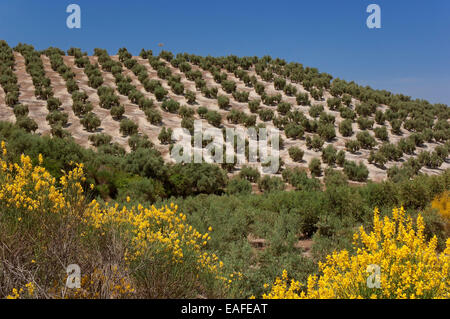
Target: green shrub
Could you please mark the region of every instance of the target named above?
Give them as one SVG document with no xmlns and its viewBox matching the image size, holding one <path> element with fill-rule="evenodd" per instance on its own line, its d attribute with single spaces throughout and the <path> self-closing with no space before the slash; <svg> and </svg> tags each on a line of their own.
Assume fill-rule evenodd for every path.
<svg viewBox="0 0 450 319">
<path fill-rule="evenodd" d="M 317 158 L 312 158 L 310 162 L 308 167 L 310 171 L 312 176 L 318 177 L 322 175 L 321 161 Z"/>
<path fill-rule="evenodd" d="M 230 101 L 228 97 L 226 96 L 221 95 L 217 97 L 219 108 L 224 109 L 228 109 L 230 106 Z"/>
<path fill-rule="evenodd" d="M 381 126 L 383 127 L 378 127 L 374 129 L 375 137 L 383 141 L 388 141 L 389 139 L 388 132 L 385 126 Z"/>
<path fill-rule="evenodd" d="M 314 104 L 316 105 L 312 105 L 309 109 L 309 115 L 314 118 L 320 117 L 318 116 L 324 111 L 324 107 L 323 106 L 319 104 Z"/>
<path fill-rule="evenodd" d="M 161 107 L 164 111 L 172 113 L 177 113 L 180 107 L 180 106 L 179 102 L 176 101 L 171 99 L 167 99 L 162 103 Z"/>
<path fill-rule="evenodd" d="M 354 162 L 352 161 L 346 161 L 344 165 L 344 172 L 348 177 L 348 178 L 353 181 L 364 182 L 368 179 L 369 172 L 366 166 L 361 162 L 360 161 L 358 165 Z"/>
<path fill-rule="evenodd" d="M 348 137 L 353 135 L 352 122 L 350 119 L 346 119 L 339 124 L 339 131 L 344 137 Z"/>
<path fill-rule="evenodd" d="M 125 109 L 123 105 L 118 105 L 120 106 L 113 106 L 110 111 L 111 115 L 114 118 L 112 119 L 120 120 L 125 112 Z"/>
<path fill-rule="evenodd" d="M 244 195 L 251 194 L 252 190 L 252 186 L 250 182 L 248 180 L 240 178 L 232 178 L 228 183 L 226 189 L 226 193 L 230 195 L 238 195 L 240 194 Z"/>
<path fill-rule="evenodd" d="M 346 150 L 354 154 L 355 153 L 360 150 L 360 145 L 359 141 L 355 140 L 349 140 L 345 142 L 345 144 Z"/>
<path fill-rule="evenodd" d="M 322 150 L 322 147 L 324 143 L 323 139 L 319 136 L 318 135 L 314 135 L 312 138 L 309 136 L 306 137 L 306 145 L 308 149 L 312 149 L 318 152 Z"/>
<path fill-rule="evenodd" d="M 138 125 L 133 121 L 129 119 L 122 119 L 120 123 L 120 132 L 125 136 L 130 136 L 138 133 Z"/>
<path fill-rule="evenodd" d="M 245 179 L 252 183 L 257 183 L 260 178 L 260 174 L 258 170 L 254 168 L 247 166 L 243 166 L 239 174 L 240 178 Z"/>
<path fill-rule="evenodd" d="M 113 138 L 109 135 L 104 133 L 96 133 L 98 134 L 93 134 L 89 136 L 89 141 L 91 141 L 94 146 L 97 147 L 104 145 L 108 145 L 111 143 L 112 139 Z"/>
<path fill-rule="evenodd" d="M 216 111 L 208 111 L 205 117 L 209 124 L 210 124 L 216 127 L 220 127 L 222 120 L 221 114 Z"/>
<path fill-rule="evenodd" d="M 172 137 L 173 131 L 171 128 L 165 129 L 167 128 L 163 127 L 160 132 L 158 136 L 159 141 L 160 139 L 161 144 L 171 144 L 172 142 Z"/>
<path fill-rule="evenodd" d="M 83 117 L 80 121 L 80 122 L 85 128 L 88 132 L 94 132 L 101 125 L 101 121 L 95 113 L 91 112 L 90 112 L 83 116 Z"/>
<path fill-rule="evenodd" d="M 332 144 L 329 145 L 323 149 L 322 154 L 322 161 L 330 166 L 334 165 L 336 163 L 337 151 L 333 146 Z"/>
<path fill-rule="evenodd" d="M 66 126 L 68 122 L 68 114 L 63 112 L 57 111 L 53 111 L 47 115 L 46 119 L 49 123 L 51 126 L 57 124 L 58 124 L 63 127 L 64 126 Z"/>
<path fill-rule="evenodd" d="M 371 149 L 377 144 L 374 138 L 370 134 L 369 132 L 365 131 L 361 132 L 358 132 L 356 136 L 357 140 L 358 141 L 361 148 L 366 149 Z"/>
<path fill-rule="evenodd" d="M 294 147 L 290 147 L 288 151 L 289 155 L 294 162 L 302 162 L 304 154 L 304 151 L 299 148 L 295 146 Z"/>
<path fill-rule="evenodd" d="M 285 184 L 281 178 L 279 177 L 273 177 L 266 175 L 260 179 L 258 183 L 258 186 L 261 192 L 268 192 L 281 191 L 285 189 Z"/>
</svg>

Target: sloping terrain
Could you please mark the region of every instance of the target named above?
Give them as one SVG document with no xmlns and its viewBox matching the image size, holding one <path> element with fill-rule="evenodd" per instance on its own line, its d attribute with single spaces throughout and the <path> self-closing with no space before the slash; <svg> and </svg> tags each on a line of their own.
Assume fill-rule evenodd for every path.
<svg viewBox="0 0 450 319">
<path fill-rule="evenodd" d="M 161 153 L 166 161 L 170 161 L 170 145 L 174 142 L 160 133 L 164 129 L 182 127 L 192 129 L 192 120 L 203 120 L 203 127 L 256 127 L 279 128 L 284 146 L 279 152 L 285 167 L 307 168 L 319 177 L 322 171 L 308 164 L 315 158 L 320 159 L 321 169 L 329 166 L 349 172 L 353 169 L 361 169 L 361 176 L 348 176 L 353 181 L 384 180 L 389 172 L 395 174 L 395 165 L 411 171 L 438 174 L 449 167 L 447 140 L 450 135 L 448 106 L 436 105 L 383 91 L 377 91 L 340 80 L 297 63 L 289 63 L 280 59 L 248 57 L 240 58 L 233 56 L 217 58 L 180 54 L 175 57 L 170 52 L 162 51 L 159 56 L 153 56 L 152 52 L 143 50 L 140 56 L 133 56 L 125 49 L 110 57 L 106 51 L 97 49 L 94 56 L 89 57 L 78 49 L 71 49 L 67 53 L 53 48 L 40 52 L 28 45 L 20 45 L 13 49 L 2 43 L 3 62 L 9 61 L 11 65 L 2 67 L 2 88 L 0 92 L 0 119 L 13 122 L 21 118 L 23 126 L 40 134 L 70 135 L 82 146 L 91 147 L 112 143 L 130 152 L 129 138 L 136 134 L 147 137 Z M 9 100 L 5 91 L 17 79 L 17 100 Z M 368 177 L 364 167 L 350 166 L 351 162 L 361 162 L 368 168 Z M 228 166 L 229 174 L 238 173 L 240 166 Z"/>
</svg>

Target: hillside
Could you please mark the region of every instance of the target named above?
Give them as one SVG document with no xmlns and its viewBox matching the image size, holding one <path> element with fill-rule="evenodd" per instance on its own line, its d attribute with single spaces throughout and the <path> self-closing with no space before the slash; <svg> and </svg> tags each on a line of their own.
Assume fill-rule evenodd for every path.
<svg viewBox="0 0 450 319">
<path fill-rule="evenodd" d="M 13 50 L 3 41 L 0 46 L 1 54 L 0 120 L 15 122 L 26 129 L 42 135 L 71 136 L 81 146 L 91 148 L 110 143 L 130 151 L 130 139 L 137 134 L 151 141 L 166 161 L 170 161 L 170 145 L 174 142 L 160 134 L 162 129 L 182 127 L 192 130 L 193 120 L 203 120 L 203 127 L 279 127 L 284 146 L 280 153 L 285 168 L 309 168 L 315 176 L 322 176 L 322 171 L 329 166 L 342 170 L 354 181 L 381 180 L 403 173 L 412 176 L 418 173 L 438 174 L 450 167 L 448 155 L 448 139 L 450 135 L 449 110 L 446 105 L 434 105 L 422 100 L 412 100 L 408 97 L 375 90 L 337 79 L 316 69 L 268 57 L 203 57 L 186 54 L 173 55 L 165 50 L 155 57 L 150 50 L 142 50 L 140 56 L 132 56 L 125 48 L 111 56 L 104 50 L 96 49 L 92 57 L 78 49 L 71 49 L 66 53 L 54 48 L 39 52 L 29 45 L 19 45 Z M 239 173 L 240 166 L 227 165 L 230 176 Z M 320 159 L 322 170 L 310 165 L 314 158 Z M 368 177 L 363 167 L 352 166 L 352 162 L 362 162 L 368 169 Z M 360 174 L 354 172 L 360 168 Z"/>
</svg>

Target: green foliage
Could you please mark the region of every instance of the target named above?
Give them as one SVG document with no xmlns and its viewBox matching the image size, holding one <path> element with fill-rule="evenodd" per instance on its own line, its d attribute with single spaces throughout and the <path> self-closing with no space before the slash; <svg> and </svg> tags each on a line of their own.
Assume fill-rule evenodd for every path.
<svg viewBox="0 0 450 319">
<path fill-rule="evenodd" d="M 349 179 L 353 181 L 364 182 L 368 179 L 369 171 L 365 165 L 361 162 L 360 161 L 358 165 L 354 162 L 352 161 L 346 161 L 344 165 L 344 172 L 348 177 Z"/>
<path fill-rule="evenodd" d="M 318 135 L 327 141 L 330 141 L 336 137 L 336 134 L 335 129 L 333 124 L 329 123 L 323 124 L 324 123 L 319 123 L 317 130 Z"/>
<path fill-rule="evenodd" d="M 80 121 L 80 122 L 85 128 L 88 132 L 94 132 L 101 125 L 101 121 L 95 113 L 91 112 L 90 112 L 83 116 L 83 117 Z"/>
<path fill-rule="evenodd" d="M 320 136 L 316 135 L 315 134 L 312 138 L 309 136 L 306 137 L 306 145 L 308 149 L 312 149 L 318 152 L 322 150 L 322 147 L 324 143 L 324 141 Z"/>
<path fill-rule="evenodd" d="M 112 139 L 113 138 L 109 135 L 104 133 L 96 133 L 98 134 L 93 134 L 89 136 L 89 141 L 91 141 L 94 146 L 97 147 L 104 145 L 108 145 L 111 143 Z"/>
<path fill-rule="evenodd" d="M 349 137 L 353 135 L 352 122 L 350 119 L 346 119 L 339 124 L 339 132 L 345 137 Z"/>
<path fill-rule="evenodd" d="M 259 179 L 258 184 L 260 191 L 265 192 L 270 192 L 281 191 L 285 189 L 285 184 L 281 178 L 275 176 L 273 177 L 266 175 Z"/>
<path fill-rule="evenodd" d="M 118 105 L 120 106 L 113 106 L 110 111 L 112 117 L 116 120 L 120 120 L 125 112 L 125 109 L 123 105 Z"/>
<path fill-rule="evenodd" d="M 167 99 L 162 103 L 161 107 L 164 111 L 172 113 L 177 113 L 180 107 L 180 103 L 176 101 L 171 99 Z"/>
<path fill-rule="evenodd" d="M 228 97 L 226 96 L 221 95 L 217 97 L 219 108 L 224 109 L 228 109 L 230 106 L 230 101 Z"/>
<path fill-rule="evenodd" d="M 374 129 L 375 137 L 381 140 L 382 141 L 389 141 L 388 131 L 387 130 L 385 126 L 381 126 L 383 127 L 378 127 Z"/>
<path fill-rule="evenodd" d="M 336 163 L 337 151 L 333 146 L 334 145 L 329 144 L 328 146 L 323 149 L 322 154 L 322 161 L 330 166 L 334 165 Z"/>
<path fill-rule="evenodd" d="M 304 151 L 299 148 L 295 146 L 291 147 L 290 147 L 288 151 L 289 155 L 294 162 L 301 162 L 303 161 Z"/>
<path fill-rule="evenodd" d="M 316 105 L 312 105 L 309 110 L 309 115 L 314 118 L 320 117 L 318 116 L 324 111 L 324 107 L 323 106 L 319 104 L 314 104 Z"/>
<path fill-rule="evenodd" d="M 250 182 L 248 180 L 240 178 L 232 178 L 228 183 L 226 189 L 226 193 L 232 195 L 237 195 L 241 194 L 246 195 L 251 193 L 252 191 L 252 186 Z"/>
<path fill-rule="evenodd" d="M 205 117 L 209 124 L 210 124 L 216 127 L 220 127 L 222 120 L 221 114 L 216 111 L 208 111 L 205 116 Z"/>
<path fill-rule="evenodd" d="M 310 162 L 308 167 L 310 171 L 312 176 L 318 177 L 322 175 L 321 161 L 317 158 L 312 158 Z"/>
<path fill-rule="evenodd" d="M 131 120 L 126 118 L 126 119 L 121 120 L 120 125 L 120 132 L 125 136 L 130 136 L 138 133 L 138 126 L 135 122 Z"/>
<path fill-rule="evenodd" d="M 373 137 L 369 132 L 365 131 L 361 132 L 358 132 L 356 136 L 357 140 L 358 141 L 361 148 L 368 149 L 372 149 L 377 143 Z"/>
<path fill-rule="evenodd" d="M 355 140 L 349 140 L 345 142 L 345 144 L 346 150 L 352 153 L 355 153 L 360 150 L 360 145 L 359 141 Z"/>
<path fill-rule="evenodd" d="M 165 129 L 167 128 L 163 127 L 160 132 L 158 136 L 159 141 L 160 139 L 161 144 L 171 144 L 172 140 L 172 137 L 173 131 L 171 128 Z"/>
</svg>

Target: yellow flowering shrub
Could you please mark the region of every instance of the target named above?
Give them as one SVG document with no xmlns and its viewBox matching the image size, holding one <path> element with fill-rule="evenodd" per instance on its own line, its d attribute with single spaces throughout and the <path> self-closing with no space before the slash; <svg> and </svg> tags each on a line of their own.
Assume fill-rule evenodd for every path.
<svg viewBox="0 0 450 319">
<path fill-rule="evenodd" d="M 369 234 L 362 227 L 354 236 L 355 255 L 351 255 L 348 251 L 344 250 L 329 255 L 324 262 L 319 263 L 319 276 L 313 275 L 309 276 L 306 287 L 302 287 L 300 283 L 294 280 L 289 280 L 287 272 L 283 271 L 281 278 L 277 278 L 270 291 L 262 297 L 272 299 L 304 298 L 308 299 L 355 298 L 450 298 L 449 277 L 450 253 L 450 238 L 446 243 L 446 248 L 441 254 L 436 251 L 437 240 L 434 236 L 428 243 L 424 237 L 425 225 L 422 216 L 418 216 L 415 229 L 411 217 L 406 215 L 403 208 L 394 208 L 392 218 L 386 217 L 380 219 L 378 209 L 374 210 L 373 229 Z M 379 287 L 367 283 L 373 273 L 369 272 L 371 265 L 378 265 L 380 272 L 372 278 L 379 280 Z"/>
<path fill-rule="evenodd" d="M 57 180 L 42 166 L 43 158 L 39 154 L 38 165 L 33 166 L 30 157 L 22 155 L 19 163 L 10 163 L 6 160 L 7 152 L 6 145 L 2 141 L 0 159 L 0 228 L 0 240 L 14 240 L 12 246 L 24 245 L 22 257 L 31 269 L 39 269 L 48 282 L 39 283 L 39 291 L 25 283 L 22 277 L 15 280 L 16 286 L 2 293 L 13 299 L 39 295 L 54 298 L 127 298 L 139 295 L 152 297 L 191 296 L 198 291 L 204 292 L 207 280 L 219 290 L 228 289 L 235 278 L 241 278 L 241 273 L 224 274 L 223 264 L 216 255 L 205 251 L 213 228 L 202 234 L 186 222 L 186 215 L 179 212 L 177 206 L 173 205 L 157 208 L 153 206 L 147 208 L 139 204 L 131 207 L 127 197 L 127 206 L 106 203 L 102 204 L 95 200 L 88 202 L 82 186 L 85 178 L 82 164 L 71 164 L 75 167 Z M 65 288 L 66 275 L 62 258 L 66 264 L 79 263 L 82 269 L 81 288 L 70 290 Z M 112 258 L 113 266 L 103 263 Z M 179 286 L 176 292 L 171 290 L 175 284 Z M 31 239 L 27 244 L 21 237 Z M 161 289 L 152 287 L 160 283 Z M 13 235 L 8 237 L 6 231 Z M 2 274 L 0 270 L 0 283 Z"/>
<path fill-rule="evenodd" d="M 435 197 L 431 204 L 432 208 L 438 210 L 441 215 L 448 221 L 450 221 L 450 204 L 449 199 L 450 195 L 450 191 L 445 191 L 440 195 Z"/>
</svg>

